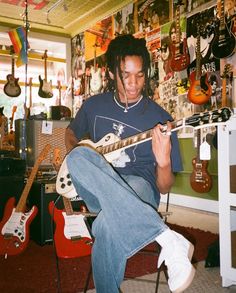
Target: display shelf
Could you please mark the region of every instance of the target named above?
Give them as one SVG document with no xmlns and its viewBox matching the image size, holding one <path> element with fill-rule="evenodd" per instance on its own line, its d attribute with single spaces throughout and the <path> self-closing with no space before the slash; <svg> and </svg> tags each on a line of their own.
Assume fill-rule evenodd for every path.
<svg viewBox="0 0 236 293">
<path fill-rule="evenodd" d="M 218 126 L 218 176 L 219 198 L 219 222 L 220 244 L 220 271 L 222 279 L 222 287 L 228 287 L 236 284 L 236 268 L 235 261 L 236 257 L 234 248 L 236 229 L 236 192 L 235 188 L 236 174 L 236 151 L 235 153 L 236 145 L 236 115 L 234 114 L 226 124 Z"/>
</svg>

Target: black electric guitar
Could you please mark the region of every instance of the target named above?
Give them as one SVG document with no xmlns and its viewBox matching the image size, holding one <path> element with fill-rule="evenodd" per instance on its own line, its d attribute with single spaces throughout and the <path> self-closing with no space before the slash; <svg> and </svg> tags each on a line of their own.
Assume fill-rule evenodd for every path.
<svg viewBox="0 0 236 293">
<path fill-rule="evenodd" d="M 52 85 L 52 81 L 48 82 L 47 79 L 47 51 L 46 49 L 42 58 L 43 60 L 44 58 L 44 72 L 45 76 L 43 80 L 39 74 L 39 80 L 40 84 L 38 94 L 41 98 L 52 98 L 53 96 Z"/>
<path fill-rule="evenodd" d="M 113 133 L 109 133 L 96 143 L 95 143 L 88 139 L 80 141 L 77 147 L 83 146 L 87 146 L 94 149 L 105 157 L 107 161 L 111 163 L 120 157 L 120 153 L 124 150 L 128 148 L 142 143 L 152 139 L 152 129 L 146 131 L 130 137 L 122 139 L 122 140 Z M 170 131 L 175 131 L 185 127 L 192 127 L 197 129 L 200 128 L 205 127 L 208 125 L 213 126 L 222 123 L 226 122 L 230 117 L 232 113 L 229 108 L 222 108 L 214 111 L 198 113 L 190 117 L 175 121 L 171 122 L 172 130 Z M 75 197 L 77 193 L 72 183 L 65 158 L 58 173 L 56 184 L 56 189 L 58 193 L 66 197 L 71 198 Z"/>
<path fill-rule="evenodd" d="M 224 67 L 224 70 L 221 76 L 222 84 L 222 89 L 221 102 L 221 106 L 224 107 L 229 107 L 230 105 L 230 101 L 231 100 L 227 99 L 227 80 L 231 77 L 232 71 L 232 66 L 230 64 L 226 64 Z"/>
<path fill-rule="evenodd" d="M 212 54 L 213 54 L 215 58 L 225 58 L 231 56 L 235 51 L 236 44 L 236 40 L 234 35 L 231 29 L 232 29 L 232 22 L 227 22 L 225 14 L 225 9 L 224 0 L 221 0 L 220 2 L 219 19 L 218 23 L 215 29 L 215 36 L 212 43 Z"/>
<path fill-rule="evenodd" d="M 12 73 L 7 75 L 7 82 L 4 86 L 4 93 L 8 96 L 12 97 L 16 97 L 20 95 L 21 93 L 21 89 L 18 83 L 19 79 L 20 78 L 15 78 L 14 72 L 15 64 L 15 55 L 14 50 L 12 45 L 10 50 L 12 65 Z"/>
<path fill-rule="evenodd" d="M 201 134 L 201 130 L 199 128 L 197 131 L 197 153 L 196 157 L 192 160 L 193 170 L 193 171 L 190 176 L 190 183 L 193 190 L 200 193 L 206 193 L 210 191 L 212 187 L 212 178 L 207 169 L 208 165 L 208 161 L 206 160 L 201 160 L 200 157 Z"/>
</svg>

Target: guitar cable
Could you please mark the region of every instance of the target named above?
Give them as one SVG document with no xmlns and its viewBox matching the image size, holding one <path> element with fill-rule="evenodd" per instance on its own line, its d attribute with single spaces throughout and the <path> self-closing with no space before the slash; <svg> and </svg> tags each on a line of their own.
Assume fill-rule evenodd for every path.
<svg viewBox="0 0 236 293">
<path fill-rule="evenodd" d="M 56 250 L 54 238 L 55 229 L 53 228 L 55 227 L 54 220 L 54 214 L 55 208 L 58 202 L 62 196 L 62 195 L 59 194 L 55 200 L 52 202 L 54 203 L 53 206 L 51 218 L 51 233 L 53 245 L 53 249 L 56 262 L 57 281 L 57 293 L 62 293 L 61 286 L 61 278 L 59 264 L 59 259 L 57 255 Z"/>
</svg>

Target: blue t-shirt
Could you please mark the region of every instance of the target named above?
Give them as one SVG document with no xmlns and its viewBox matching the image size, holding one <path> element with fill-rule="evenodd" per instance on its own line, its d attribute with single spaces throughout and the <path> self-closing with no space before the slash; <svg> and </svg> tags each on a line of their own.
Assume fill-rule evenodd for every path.
<svg viewBox="0 0 236 293">
<path fill-rule="evenodd" d="M 159 123 L 164 123 L 168 120 L 173 120 L 169 114 L 161 107 L 149 98 L 143 97 L 139 103 L 129 104 L 129 108 L 127 114 L 121 104 L 116 102 L 114 98 L 114 93 L 110 92 L 93 96 L 86 100 L 69 126 L 74 132 L 76 136 L 79 140 L 89 136 L 92 141 L 96 143 L 108 134 L 111 133 L 115 134 L 120 140 L 143 132 L 152 128 Z M 160 195 L 156 185 L 156 163 L 154 155 L 152 151 L 151 138 L 150 140 L 120 150 L 119 156 L 111 162 L 114 168 L 121 174 L 130 174 L 143 177 L 150 182 L 155 192 L 157 204 L 159 203 Z M 171 158 L 173 172 L 177 172 L 182 170 L 182 164 L 176 132 L 172 132 L 171 139 L 172 143 Z"/>
</svg>

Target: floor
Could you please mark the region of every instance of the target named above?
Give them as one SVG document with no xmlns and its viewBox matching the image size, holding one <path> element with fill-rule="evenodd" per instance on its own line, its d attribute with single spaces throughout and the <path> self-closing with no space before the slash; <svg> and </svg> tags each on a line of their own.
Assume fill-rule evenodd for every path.
<svg viewBox="0 0 236 293">
<path fill-rule="evenodd" d="M 168 222 L 184 226 L 198 228 L 205 231 L 209 231 L 214 233 L 218 233 L 218 214 L 209 213 L 192 209 L 186 208 L 170 205 L 169 210 L 171 214 L 168 218 Z M 213 268 L 205 268 L 205 262 L 203 261 L 196 264 L 196 274 L 194 279 L 192 283 L 185 293 L 231 293 L 236 292 L 236 285 L 227 288 L 223 288 L 221 282 L 220 269 L 219 267 Z M 155 293 L 155 284 L 156 274 L 152 274 L 131 280 L 127 280 L 123 282 L 121 288 L 123 293 Z M 169 290 L 163 272 L 161 276 L 159 288 L 158 293 L 166 293 L 170 292 Z M 160 211 L 165 210 L 165 206 L 163 203 L 160 207 Z M 96 293 L 95 289 L 86 291 L 89 293 Z M 145 282 L 142 281 L 145 279 Z"/>
</svg>

